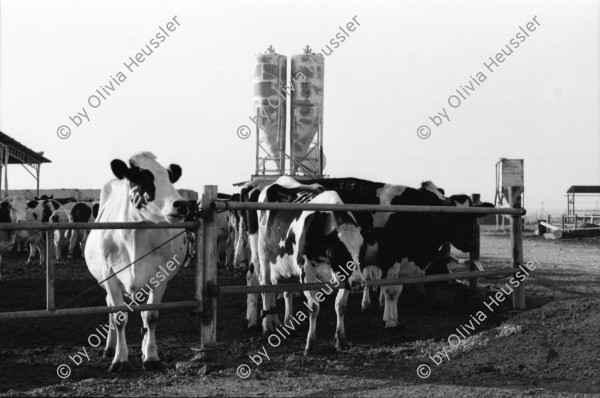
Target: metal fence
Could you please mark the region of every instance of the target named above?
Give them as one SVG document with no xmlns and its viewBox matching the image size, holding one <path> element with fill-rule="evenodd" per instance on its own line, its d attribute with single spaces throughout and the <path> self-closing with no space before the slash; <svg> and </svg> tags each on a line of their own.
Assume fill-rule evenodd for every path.
<svg viewBox="0 0 600 398">
<path fill-rule="evenodd" d="M 41 311 L 0 312 L 0 320 L 24 318 L 33 318 L 91 314 L 102 314 L 129 310 L 127 306 L 117 307 L 95 307 L 60 309 L 55 309 L 55 267 L 50 245 L 52 231 L 68 229 L 192 229 L 196 232 L 195 249 L 196 254 L 195 287 L 194 300 L 178 302 L 155 304 L 141 304 L 135 307 L 135 311 L 154 310 L 166 310 L 178 308 L 193 308 L 201 313 L 201 334 L 202 350 L 206 352 L 216 352 L 217 296 L 222 295 L 290 291 L 316 290 L 325 287 L 326 283 L 296 284 L 284 284 L 273 286 L 218 286 L 217 281 L 217 240 L 215 216 L 217 211 L 234 210 L 303 210 L 371 212 L 433 213 L 444 214 L 506 214 L 511 216 L 510 235 L 513 268 L 506 270 L 471 271 L 445 275 L 433 275 L 416 277 L 368 281 L 366 286 L 383 286 L 400 285 L 457 279 L 467 279 L 474 280 L 479 277 L 483 277 L 514 274 L 523 263 L 522 218 L 526 211 L 521 208 L 521 195 L 522 187 L 509 187 L 510 208 L 460 208 L 454 207 L 382 205 L 358 205 L 271 203 L 246 203 L 217 201 L 217 186 L 205 186 L 202 197 L 202 210 L 199 222 L 184 222 L 175 224 L 133 223 L 64 223 L 0 224 L 0 230 L 38 230 L 46 234 L 47 308 Z M 524 284 L 520 284 L 513 292 L 513 309 L 518 310 L 525 310 Z M 479 248 L 469 254 L 472 260 L 479 260 Z M 478 227 L 475 235 L 479 237 Z"/>
</svg>

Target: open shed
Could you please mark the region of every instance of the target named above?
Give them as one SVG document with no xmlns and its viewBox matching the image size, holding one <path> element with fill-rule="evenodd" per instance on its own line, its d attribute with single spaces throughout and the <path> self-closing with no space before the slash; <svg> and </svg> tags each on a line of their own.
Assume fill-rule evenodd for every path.
<svg viewBox="0 0 600 398">
<path fill-rule="evenodd" d="M 567 215 L 571 216 L 576 214 L 575 199 L 577 195 L 590 196 L 600 196 L 600 186 L 583 186 L 575 185 L 570 187 L 567 191 L 568 209 Z"/>
<path fill-rule="evenodd" d="M 36 180 L 36 190 L 38 196 L 39 194 L 40 169 L 42 163 L 50 163 L 51 161 L 43 156 L 43 152 L 36 152 L 0 131 L 0 196 L 2 196 L 2 180 L 4 180 L 4 190 L 8 192 L 8 165 L 15 164 L 19 164 Z"/>
</svg>

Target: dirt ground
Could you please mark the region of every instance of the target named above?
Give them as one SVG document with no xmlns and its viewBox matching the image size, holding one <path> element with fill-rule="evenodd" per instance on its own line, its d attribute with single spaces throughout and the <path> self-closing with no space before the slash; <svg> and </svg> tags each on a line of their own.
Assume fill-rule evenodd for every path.
<svg viewBox="0 0 600 398">
<path fill-rule="evenodd" d="M 333 345 L 335 322 L 332 296 L 322 306 L 318 324 L 319 349 L 314 354 L 303 356 L 308 320 L 300 323 L 299 331 L 284 339 L 278 347 L 272 347 L 260 331 L 246 331 L 244 296 L 229 296 L 218 299 L 218 345 L 233 360 L 227 368 L 204 370 L 200 364 L 188 362 L 198 353 L 191 349 L 199 346 L 199 317 L 186 310 L 162 311 L 158 322 L 157 341 L 165 369 L 155 373 L 143 372 L 141 361 L 141 320 L 138 314 L 130 315 L 127 334 L 132 372 L 108 374 L 109 361 L 88 343 L 88 336 L 107 321 L 107 315 L 98 315 L 0 322 L 0 396 L 70 396 L 74 395 L 117 396 L 383 396 L 576 396 L 600 393 L 600 238 L 548 241 L 528 233 L 524 240 L 525 261 L 535 261 L 536 268 L 526 280 L 527 312 L 511 313 L 511 298 L 489 308 L 490 298 L 470 296 L 465 289 L 458 289 L 454 305 L 435 308 L 412 287 L 405 287 L 399 305 L 400 329 L 385 330 L 380 309 L 374 308 L 365 314 L 360 312 L 360 295 L 351 295 L 346 316 L 346 329 L 351 348 L 337 353 Z M 24 266 L 25 254 L 4 255 L 2 271 L 4 282 L 0 283 L 0 311 L 40 310 L 45 308 L 45 271 L 41 266 Z M 57 266 L 56 298 L 57 306 L 96 284 L 81 258 L 72 263 Z M 510 244 L 508 234 L 483 232 L 481 254 L 483 267 L 491 269 L 509 266 Z M 169 284 L 164 302 L 189 300 L 193 298 L 194 269 L 183 269 Z M 68 307 L 100 306 L 105 304 L 103 288 L 96 287 Z M 220 269 L 218 277 L 220 285 L 241 285 L 246 282 Z M 508 283 L 505 279 L 482 281 L 491 284 L 487 294 L 496 295 Z M 85 349 L 89 357 L 78 366 L 68 358 Z M 269 357 L 257 366 L 249 357 L 264 349 Z M 70 365 L 71 375 L 63 380 L 56 373 L 60 364 Z M 244 380 L 236 374 L 236 367 L 247 364 L 251 375 Z M 294 304 L 296 309 L 305 308 L 298 297 Z M 479 322 L 478 310 L 487 318 Z M 459 329 L 465 338 L 457 337 Z"/>
</svg>

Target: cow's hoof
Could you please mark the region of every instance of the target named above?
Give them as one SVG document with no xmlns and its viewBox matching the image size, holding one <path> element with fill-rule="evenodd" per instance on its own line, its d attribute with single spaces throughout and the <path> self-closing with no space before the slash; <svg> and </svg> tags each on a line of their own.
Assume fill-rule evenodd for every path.
<svg viewBox="0 0 600 398">
<path fill-rule="evenodd" d="M 392 322 L 388 321 L 387 323 L 386 321 L 385 331 L 394 332 L 394 333 L 397 332 L 402 331 L 405 329 L 400 324 L 395 321 Z"/>
<path fill-rule="evenodd" d="M 315 342 L 310 342 L 305 346 L 304 355 L 306 356 L 310 354 L 315 352 L 317 347 L 317 343 Z"/>
<path fill-rule="evenodd" d="M 346 339 L 341 339 L 336 341 L 335 347 L 337 351 L 342 351 L 350 347 Z"/>
<path fill-rule="evenodd" d="M 151 360 L 147 361 L 143 361 L 143 369 L 146 371 L 157 371 L 161 369 L 162 369 L 162 363 L 158 360 Z"/>
<path fill-rule="evenodd" d="M 394 328 L 398 326 L 398 322 L 395 320 L 391 319 L 389 320 L 385 320 L 385 328 Z"/>
<path fill-rule="evenodd" d="M 126 372 L 131 370 L 131 366 L 129 362 L 127 361 L 125 362 L 118 362 L 112 363 L 108 370 L 109 373 L 120 372 Z"/>
<path fill-rule="evenodd" d="M 102 351 L 102 356 L 105 358 L 111 359 L 114 358 L 115 353 L 115 349 L 113 348 L 107 348 Z"/>
</svg>

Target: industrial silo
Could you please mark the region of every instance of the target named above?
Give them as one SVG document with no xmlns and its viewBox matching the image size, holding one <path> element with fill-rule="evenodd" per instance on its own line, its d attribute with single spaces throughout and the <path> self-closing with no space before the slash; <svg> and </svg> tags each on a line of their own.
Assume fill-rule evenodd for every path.
<svg viewBox="0 0 600 398">
<path fill-rule="evenodd" d="M 307 47 L 304 54 L 291 56 L 291 80 L 289 89 L 291 102 L 290 145 L 292 164 L 291 163 L 292 174 L 300 173 L 310 175 L 321 176 L 324 167 L 322 149 L 322 139 L 324 87 L 324 58 L 315 54 Z"/>
<path fill-rule="evenodd" d="M 253 115 L 256 124 L 260 127 L 258 132 L 256 174 L 283 174 L 285 169 L 286 119 L 286 95 L 282 87 L 286 86 L 287 74 L 287 56 L 277 54 L 271 46 L 266 53 L 257 55 L 255 65 Z"/>
</svg>

